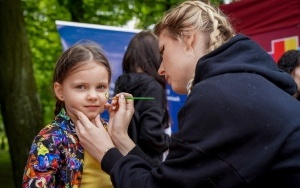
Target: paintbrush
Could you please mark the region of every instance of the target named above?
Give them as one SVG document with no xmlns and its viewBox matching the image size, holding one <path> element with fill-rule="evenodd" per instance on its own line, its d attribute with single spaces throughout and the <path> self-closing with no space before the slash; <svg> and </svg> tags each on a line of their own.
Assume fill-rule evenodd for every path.
<svg viewBox="0 0 300 188">
<path fill-rule="evenodd" d="M 156 98 L 152 97 L 125 97 L 125 99 L 138 100 L 153 100 Z M 118 97 L 114 96 L 116 97 L 112 97 L 110 98 L 107 92 L 105 95 L 105 96 L 107 99 L 112 100 L 118 99 Z"/>
</svg>

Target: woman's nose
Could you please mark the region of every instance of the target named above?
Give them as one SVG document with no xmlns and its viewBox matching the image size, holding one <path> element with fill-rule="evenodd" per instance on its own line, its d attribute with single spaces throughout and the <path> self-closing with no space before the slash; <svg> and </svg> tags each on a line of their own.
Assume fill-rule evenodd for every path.
<svg viewBox="0 0 300 188">
<path fill-rule="evenodd" d="M 160 65 L 159 69 L 158 70 L 158 74 L 163 76 L 164 74 L 163 61 Z"/>
</svg>

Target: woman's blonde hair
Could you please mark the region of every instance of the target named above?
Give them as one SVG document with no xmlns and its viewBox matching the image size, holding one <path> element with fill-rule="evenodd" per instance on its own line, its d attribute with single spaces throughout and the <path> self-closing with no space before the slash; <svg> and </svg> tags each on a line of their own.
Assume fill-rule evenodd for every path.
<svg viewBox="0 0 300 188">
<path fill-rule="evenodd" d="M 184 39 L 184 37 L 188 37 L 192 32 L 201 31 L 207 35 L 207 53 L 213 51 L 231 38 L 235 33 L 227 17 L 218 8 L 200 1 L 186 1 L 176 7 L 167 11 L 161 21 L 157 23 L 154 29 L 154 33 L 159 36 L 165 28 L 173 38 Z"/>
</svg>

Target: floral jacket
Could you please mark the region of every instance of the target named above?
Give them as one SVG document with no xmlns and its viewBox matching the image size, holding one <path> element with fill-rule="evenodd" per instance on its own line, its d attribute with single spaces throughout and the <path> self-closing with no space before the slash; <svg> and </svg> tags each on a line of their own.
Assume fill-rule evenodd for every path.
<svg viewBox="0 0 300 188">
<path fill-rule="evenodd" d="M 81 180 L 83 168 L 83 148 L 80 144 L 75 131 L 75 127 L 70 118 L 63 109 L 50 124 L 44 127 L 35 138 L 30 149 L 28 160 L 24 171 L 22 188 L 41 187 L 45 187 L 49 188 L 56 187 L 62 188 L 69 187 L 79 187 Z"/>
</svg>

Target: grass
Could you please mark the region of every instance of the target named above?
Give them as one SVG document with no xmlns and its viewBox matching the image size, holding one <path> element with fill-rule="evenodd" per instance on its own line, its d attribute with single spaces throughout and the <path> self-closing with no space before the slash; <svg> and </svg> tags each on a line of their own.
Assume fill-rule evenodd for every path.
<svg viewBox="0 0 300 188">
<path fill-rule="evenodd" d="M 0 150 L 0 183 L 1 187 L 6 188 L 14 188 L 13 176 L 12 171 L 13 170 L 11 164 L 10 156 L 9 151 L 5 150 Z"/>
</svg>

